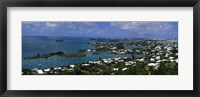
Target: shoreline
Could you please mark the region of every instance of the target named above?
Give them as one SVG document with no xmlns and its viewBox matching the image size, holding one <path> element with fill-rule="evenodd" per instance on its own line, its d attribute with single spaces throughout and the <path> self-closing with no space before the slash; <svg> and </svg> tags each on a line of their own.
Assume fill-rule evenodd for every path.
<svg viewBox="0 0 200 97">
<path fill-rule="evenodd" d="M 138 59 L 133 59 L 125 57 L 123 58 L 113 58 L 103 59 L 81 63 L 67 66 L 62 66 L 53 68 L 39 69 L 38 68 L 32 69 L 22 69 L 22 75 L 176 75 L 178 74 L 178 62 L 175 61 L 165 60 L 153 62 L 146 62 L 144 58 Z M 161 68 L 162 68 L 165 67 L 166 71 L 172 70 L 171 71 L 171 73 L 169 74 L 160 72 L 160 67 Z M 136 72 L 139 71 L 141 72 Z"/>
<path fill-rule="evenodd" d="M 174 75 L 178 74 L 178 42 L 174 40 L 162 40 L 154 41 L 156 40 L 136 41 L 130 41 L 124 40 L 126 41 L 120 40 L 109 40 L 101 43 L 102 39 L 101 41 L 91 42 L 87 45 L 94 47 L 93 49 L 89 48 L 83 49 L 78 49 L 80 50 L 72 53 L 65 53 L 61 51 L 44 54 L 43 55 L 37 54 L 36 56 L 25 58 L 27 60 L 43 58 L 47 59 L 48 58 L 57 55 L 66 58 L 76 58 L 87 57 L 87 52 L 95 53 L 98 55 L 98 53 L 106 52 L 106 54 L 111 55 L 122 55 L 127 54 L 131 56 L 131 58 L 123 57 L 124 58 L 119 58 L 115 56 L 113 57 L 115 58 L 101 58 L 102 56 L 96 56 L 98 57 L 94 61 L 80 62 L 77 64 L 71 64 L 68 66 L 64 66 L 52 68 L 44 69 L 22 69 L 23 74 L 26 75 L 41 75 L 76 75 L 111 75 L 153 75 L 151 74 L 160 75 L 158 74 Z M 131 46 L 136 48 L 128 48 L 128 46 Z M 136 57 L 137 54 L 142 56 L 140 57 Z"/>
</svg>

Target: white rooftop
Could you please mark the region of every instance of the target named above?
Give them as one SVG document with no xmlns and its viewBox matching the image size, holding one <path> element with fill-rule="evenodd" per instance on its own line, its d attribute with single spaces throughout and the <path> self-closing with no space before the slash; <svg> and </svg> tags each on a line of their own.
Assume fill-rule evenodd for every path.
<svg viewBox="0 0 200 97">
<path fill-rule="evenodd" d="M 49 67 L 48 69 L 44 69 L 45 73 L 46 72 L 50 71 Z"/>
<path fill-rule="evenodd" d="M 149 63 L 148 66 L 157 66 L 159 64 L 155 63 Z"/>
<path fill-rule="evenodd" d="M 45 73 L 41 70 L 37 70 L 38 74 L 43 74 Z"/>
</svg>

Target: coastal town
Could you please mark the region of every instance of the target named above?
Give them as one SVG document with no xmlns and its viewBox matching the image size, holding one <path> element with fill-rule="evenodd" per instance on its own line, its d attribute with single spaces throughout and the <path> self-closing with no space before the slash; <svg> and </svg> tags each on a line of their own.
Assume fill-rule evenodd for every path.
<svg viewBox="0 0 200 97">
<path fill-rule="evenodd" d="M 41 58 L 47 59 L 50 57 L 54 56 L 58 56 L 66 58 L 76 58 L 87 57 L 87 53 L 92 53 L 93 55 L 97 55 L 102 52 L 106 52 L 107 54 L 122 55 L 130 55 L 130 57 L 103 58 L 99 58 L 98 60 L 93 61 L 89 61 L 76 64 L 72 64 L 64 66 L 48 68 L 30 68 L 22 69 L 22 75 L 178 75 L 178 40 L 174 39 L 138 39 L 137 41 L 130 39 L 102 39 L 90 39 L 94 41 L 91 42 L 87 44 L 93 47 L 93 48 L 80 49 L 79 51 L 71 53 L 66 53 L 61 51 L 53 52 L 45 54 L 37 54 L 34 56 L 29 56 L 22 59 L 27 60 L 33 60 Z"/>
</svg>

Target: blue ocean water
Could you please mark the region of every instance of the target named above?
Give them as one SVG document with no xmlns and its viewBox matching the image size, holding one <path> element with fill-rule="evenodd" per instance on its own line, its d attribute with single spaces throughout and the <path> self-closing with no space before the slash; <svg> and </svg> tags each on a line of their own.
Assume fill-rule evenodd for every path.
<svg viewBox="0 0 200 97">
<path fill-rule="evenodd" d="M 62 37 L 56 37 L 30 36 L 23 36 L 22 39 L 22 67 L 23 69 L 28 68 L 48 68 L 55 67 L 72 65 L 73 64 L 85 62 L 98 60 L 100 58 L 107 58 L 126 57 L 131 57 L 131 55 L 123 55 L 109 54 L 105 52 L 102 52 L 98 54 L 92 54 L 92 52 L 88 52 L 86 53 L 87 55 L 86 57 L 78 58 L 66 58 L 58 56 L 54 56 L 50 57 L 47 59 L 41 59 L 43 58 L 38 59 L 34 59 L 24 60 L 23 58 L 30 56 L 35 56 L 39 53 L 42 54 L 46 54 L 52 52 L 62 51 L 66 53 L 71 53 L 79 51 L 79 49 L 93 49 L 95 48 L 88 43 L 92 42 L 96 42 L 96 40 L 93 40 L 89 38 Z M 54 40 L 63 40 L 63 42 L 57 42 Z M 126 47 L 131 49 L 133 47 Z"/>
</svg>

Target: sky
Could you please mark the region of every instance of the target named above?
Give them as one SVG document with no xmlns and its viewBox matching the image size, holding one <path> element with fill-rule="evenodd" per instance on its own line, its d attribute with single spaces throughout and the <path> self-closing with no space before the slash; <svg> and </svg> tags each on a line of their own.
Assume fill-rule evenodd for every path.
<svg viewBox="0 0 200 97">
<path fill-rule="evenodd" d="M 48 22 L 37 22 L 23 21 L 22 24 L 22 36 L 55 36 L 74 37 L 96 37 L 115 38 L 163 38 L 167 39 L 178 38 L 178 22 L 152 22 L 136 21 L 130 22 L 132 21 L 124 22 Z"/>
</svg>

